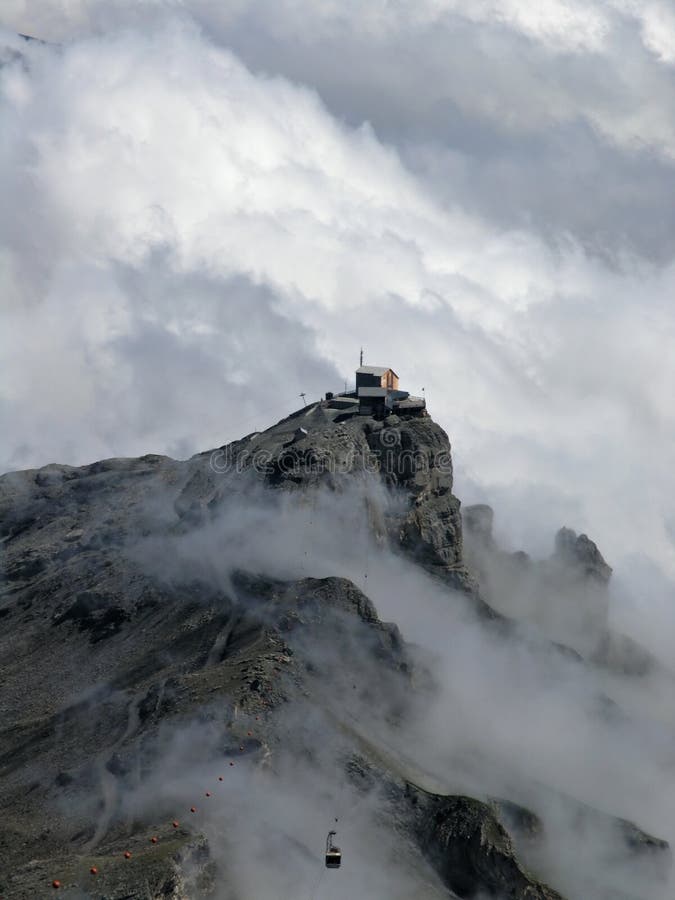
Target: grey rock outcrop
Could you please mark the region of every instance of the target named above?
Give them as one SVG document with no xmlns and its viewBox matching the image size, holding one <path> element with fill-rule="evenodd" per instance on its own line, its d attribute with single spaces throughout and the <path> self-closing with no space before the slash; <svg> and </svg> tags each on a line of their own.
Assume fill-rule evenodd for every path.
<svg viewBox="0 0 675 900">
<path fill-rule="evenodd" d="M 494 511 L 488 504 L 476 504 L 469 506 L 465 506 L 463 510 L 463 521 L 467 530 L 471 535 L 476 545 L 488 550 L 496 549 L 493 533 Z"/>
<path fill-rule="evenodd" d="M 553 559 L 568 570 L 569 574 L 575 574 L 578 578 L 592 580 L 602 585 L 608 584 L 613 570 L 605 561 L 596 544 L 585 534 L 578 535 L 571 529 L 564 527 L 557 532 L 555 539 L 555 547 Z"/>
<path fill-rule="evenodd" d="M 517 857 L 511 837 L 499 817 L 498 807 L 468 797 L 458 796 L 447 797 L 427 796 L 421 798 L 417 805 L 420 815 L 420 835 L 425 851 L 433 861 L 447 884 L 461 897 L 494 896 L 511 900 L 564 900 L 561 895 L 527 871 Z"/>
</svg>

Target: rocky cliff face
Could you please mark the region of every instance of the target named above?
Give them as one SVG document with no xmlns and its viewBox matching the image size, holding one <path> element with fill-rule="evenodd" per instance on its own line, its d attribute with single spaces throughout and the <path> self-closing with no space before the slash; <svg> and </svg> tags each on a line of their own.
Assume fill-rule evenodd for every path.
<svg viewBox="0 0 675 900">
<path fill-rule="evenodd" d="M 468 506 L 464 511 L 464 521 L 467 532 L 466 558 L 470 567 L 475 571 L 484 591 L 485 598 L 505 615 L 535 623 L 553 640 L 565 644 L 589 657 L 597 651 L 608 629 L 608 585 L 612 571 L 603 558 L 595 543 L 584 534 L 579 536 L 570 528 L 561 528 L 555 536 L 553 554 L 546 560 L 534 561 L 523 552 L 507 553 L 498 547 L 493 536 L 493 510 L 487 505 Z"/>
<path fill-rule="evenodd" d="M 393 415 L 383 420 L 351 414 L 319 404 L 301 411 L 264 432 L 251 435 L 214 453 L 205 454 L 192 463 L 193 473 L 178 500 L 178 508 L 182 515 L 203 515 L 207 509 L 212 515 L 226 499 L 233 472 L 247 475 L 274 489 L 304 491 L 322 485 L 337 490 L 353 479 L 375 479 L 400 498 L 399 508 L 384 510 L 374 495 L 370 500 L 373 528 L 416 561 L 459 590 L 475 594 L 476 586 L 463 563 L 460 502 L 452 493 L 453 479 L 451 452 L 447 435 L 428 415 L 403 417 Z"/>
<path fill-rule="evenodd" d="M 386 827 L 404 835 L 437 873 L 440 886 L 421 896 L 560 897 L 520 863 L 500 808 L 481 800 L 431 794 L 383 762 L 383 750 L 356 737 L 352 721 L 366 709 L 395 729 L 427 676 L 395 625 L 381 622 L 370 599 L 350 581 L 336 577 L 283 579 L 236 564 L 236 546 L 192 555 L 189 567 L 175 561 L 182 540 L 203 548 L 212 524 L 251 494 L 306 499 L 318 486 L 338 494 L 360 483 L 370 525 L 379 540 L 423 567 L 440 583 L 463 593 L 482 617 L 495 617 L 464 564 L 460 504 L 452 492 L 452 469 L 448 436 L 427 416 L 379 420 L 347 414 L 319 403 L 229 446 L 182 463 L 156 456 L 99 462 L 82 468 L 53 465 L 0 478 L 0 537 L 2 544 L 0 663 L 3 717 L 0 727 L 0 857 L 0 896 L 37 899 L 51 893 L 54 878 L 66 896 L 182 898 L 213 896 L 243 900 L 228 854 L 214 848 L 208 820 L 201 820 L 179 788 L 157 787 L 153 802 L 142 802 L 168 743 L 167 734 L 196 734 L 186 760 L 204 774 L 244 766 L 247 774 L 275 772 L 285 754 L 306 758 L 308 767 L 319 766 L 327 746 L 339 746 L 352 791 L 370 791 L 375 780 L 391 805 Z M 564 533 L 557 554 L 578 561 L 579 579 L 606 580 L 610 573 L 591 542 Z M 287 864 L 312 852 L 295 841 L 281 846 Z M 488 514 L 474 512 L 482 539 L 492 550 Z M 227 549 L 233 561 L 224 575 L 213 556 Z M 289 730 L 289 709 L 303 724 Z M 320 738 L 309 724 L 321 720 Z"/>
<path fill-rule="evenodd" d="M 649 652 L 627 636 L 614 632 L 609 625 L 609 587 L 612 571 L 595 543 L 585 534 L 578 535 L 571 528 L 561 527 L 554 537 L 552 553 L 548 559 L 535 561 L 522 551 L 506 552 L 499 548 L 493 534 L 494 512 L 488 505 L 480 504 L 463 508 L 463 520 L 466 532 L 465 561 L 479 582 L 486 602 L 513 619 L 537 624 L 545 635 L 579 652 L 586 658 L 614 672 L 633 675 L 646 675 L 659 667 Z"/>
</svg>

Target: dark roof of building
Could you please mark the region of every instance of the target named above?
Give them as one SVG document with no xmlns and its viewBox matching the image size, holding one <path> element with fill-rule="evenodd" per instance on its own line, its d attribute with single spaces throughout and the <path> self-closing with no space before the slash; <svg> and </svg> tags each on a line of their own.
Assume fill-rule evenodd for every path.
<svg viewBox="0 0 675 900">
<path fill-rule="evenodd" d="M 356 370 L 356 374 L 368 374 L 378 376 L 383 376 L 387 371 L 392 371 L 394 375 L 398 375 L 389 367 L 367 366 L 361 366 Z"/>
</svg>

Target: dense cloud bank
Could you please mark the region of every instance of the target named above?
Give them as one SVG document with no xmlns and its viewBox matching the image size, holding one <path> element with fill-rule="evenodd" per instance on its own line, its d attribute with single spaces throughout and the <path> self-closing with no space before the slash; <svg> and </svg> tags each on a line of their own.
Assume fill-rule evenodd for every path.
<svg viewBox="0 0 675 900">
<path fill-rule="evenodd" d="M 672 469 L 664 451 L 675 435 L 671 405 L 673 320 L 672 205 L 669 201 L 675 139 L 672 103 L 674 21 L 669 4 L 656 2 L 455 2 L 380 5 L 214 2 L 9 2 L 1 10 L 0 183 L 7 213 L 0 222 L 2 469 L 157 451 L 183 456 L 265 426 L 295 406 L 302 390 L 312 397 L 350 381 L 361 344 L 369 362 L 393 365 L 413 393 L 425 387 L 431 411 L 453 438 L 461 499 L 491 501 L 502 538 L 543 555 L 560 524 L 591 532 L 613 565 L 626 597 L 613 611 L 662 654 L 668 653 L 669 595 L 675 565 Z M 25 42 L 16 31 L 55 43 Z"/>
</svg>

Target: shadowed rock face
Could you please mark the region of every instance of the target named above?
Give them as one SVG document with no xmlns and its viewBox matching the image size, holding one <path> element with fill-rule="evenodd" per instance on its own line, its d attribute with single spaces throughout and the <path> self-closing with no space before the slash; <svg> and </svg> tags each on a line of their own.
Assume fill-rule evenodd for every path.
<svg viewBox="0 0 675 900">
<path fill-rule="evenodd" d="M 285 581 L 236 568 L 225 578 L 215 579 L 206 559 L 197 558 L 180 578 L 169 564 L 175 539 L 193 536 L 251 489 L 296 494 L 323 485 L 337 492 L 356 480 L 376 483 L 396 501 L 381 507 L 377 493 L 367 493 L 371 525 L 378 535 L 445 583 L 468 594 L 478 611 L 490 615 L 464 565 L 459 502 L 454 496 L 448 436 L 428 417 L 376 419 L 353 416 L 317 404 L 217 452 L 180 462 L 152 455 L 130 460 L 108 460 L 80 468 L 56 465 L 0 477 L 0 676 L 3 716 L 0 725 L 0 859 L 0 897 L 33 899 L 49 895 L 52 878 L 60 878 L 66 897 L 91 891 L 90 866 L 97 867 L 96 893 L 103 898 L 196 898 L 229 889 L 227 860 L 215 859 L 198 827 L 172 826 L 175 808 L 161 799 L 151 816 L 127 802 L 150 781 L 161 736 L 181 723 L 197 722 L 212 758 L 223 762 L 242 752 L 253 767 L 268 765 L 285 747 L 278 711 L 310 706 L 335 721 L 356 701 L 394 726 L 402 719 L 421 678 L 396 626 L 381 622 L 369 597 L 342 577 Z M 479 800 L 430 795 L 386 769 L 378 775 L 394 802 L 392 820 L 433 864 L 452 896 L 559 897 L 523 868 L 495 808 Z M 165 569 L 143 558 L 148 540 L 164 551 Z M 318 749 L 309 745 L 296 748 L 310 757 Z M 347 718 L 336 731 L 345 741 Z M 588 547 L 578 549 L 587 567 Z"/>
<path fill-rule="evenodd" d="M 572 529 L 564 527 L 556 533 L 554 559 L 582 578 L 596 581 L 600 584 L 605 585 L 609 582 L 612 571 L 611 567 L 606 563 L 595 543 L 584 534 L 578 536 Z"/>
<path fill-rule="evenodd" d="M 444 797 L 426 796 L 418 802 L 420 839 L 427 855 L 433 860 L 448 885 L 462 897 L 474 897 L 481 894 L 519 900 L 562 900 L 562 896 L 527 872 L 517 858 L 511 838 L 500 820 L 495 806 L 462 796 Z"/>
</svg>

